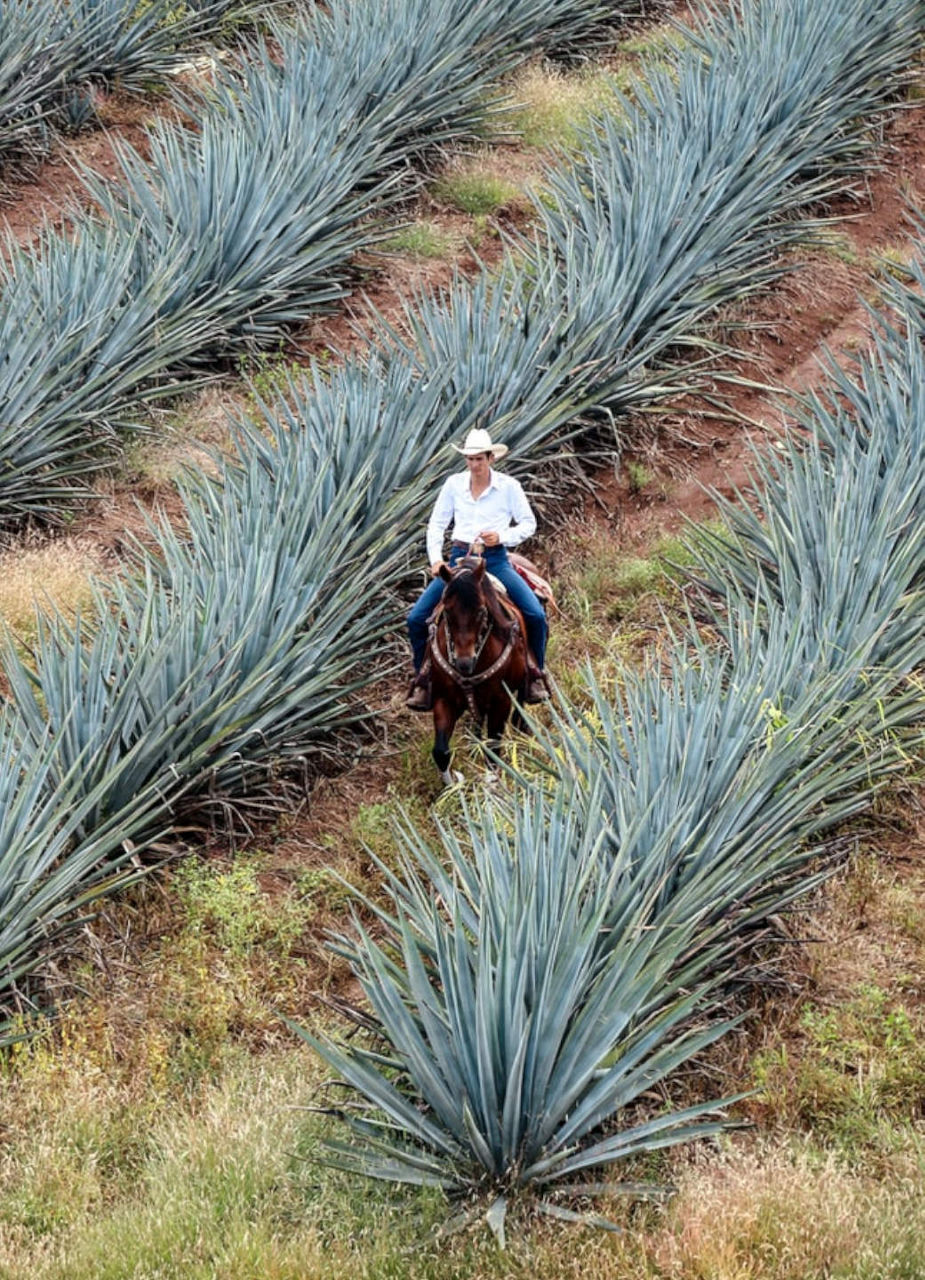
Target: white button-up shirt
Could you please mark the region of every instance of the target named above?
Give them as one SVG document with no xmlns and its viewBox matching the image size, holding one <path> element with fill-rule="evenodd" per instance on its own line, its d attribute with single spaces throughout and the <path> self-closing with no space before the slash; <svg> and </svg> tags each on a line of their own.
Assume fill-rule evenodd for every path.
<svg viewBox="0 0 925 1280">
<path fill-rule="evenodd" d="M 536 527 L 536 520 L 520 483 L 511 476 L 491 470 L 488 487 L 477 499 L 473 498 L 470 485 L 470 474 L 468 470 L 451 475 L 442 486 L 429 521 L 427 531 L 428 561 L 432 564 L 442 559 L 444 534 L 452 521 L 454 540 L 471 543 L 480 532 L 497 532 L 503 546 L 513 548 L 532 535 Z"/>
</svg>

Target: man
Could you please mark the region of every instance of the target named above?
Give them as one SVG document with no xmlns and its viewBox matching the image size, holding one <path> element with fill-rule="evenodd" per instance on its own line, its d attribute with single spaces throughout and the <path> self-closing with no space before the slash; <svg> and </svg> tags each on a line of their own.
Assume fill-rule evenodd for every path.
<svg viewBox="0 0 925 1280">
<path fill-rule="evenodd" d="M 407 621 L 416 672 L 406 703 L 409 709 L 427 712 L 431 707 L 429 664 L 422 672 L 428 639 L 428 619 L 441 598 L 444 582 L 438 575 L 443 564 L 442 550 L 445 531 L 452 522 L 454 536 L 449 561 L 451 568 L 478 539 L 483 543 L 486 569 L 503 583 L 513 604 L 521 610 L 526 628 L 528 645 L 537 666 L 531 667 L 524 700 L 536 703 L 547 699 L 543 668 L 547 634 L 546 614 L 539 600 L 509 560 L 508 549 L 517 546 L 535 532 L 536 520 L 519 482 L 493 469 L 491 464 L 507 455 L 508 446 L 492 442 L 488 430 L 472 429 L 462 446 L 451 446 L 466 458 L 467 470 L 450 476 L 443 484 L 427 527 L 427 549 L 432 580 L 410 612 Z"/>
</svg>

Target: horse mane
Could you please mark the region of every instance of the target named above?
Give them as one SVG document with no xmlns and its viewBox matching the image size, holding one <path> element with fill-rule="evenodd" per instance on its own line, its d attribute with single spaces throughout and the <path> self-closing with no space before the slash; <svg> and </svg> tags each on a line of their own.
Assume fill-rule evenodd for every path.
<svg viewBox="0 0 925 1280">
<path fill-rule="evenodd" d="M 483 580 L 483 592 L 487 608 L 496 628 L 506 640 L 511 629 L 513 619 L 504 608 L 491 580 L 486 576 Z"/>
</svg>

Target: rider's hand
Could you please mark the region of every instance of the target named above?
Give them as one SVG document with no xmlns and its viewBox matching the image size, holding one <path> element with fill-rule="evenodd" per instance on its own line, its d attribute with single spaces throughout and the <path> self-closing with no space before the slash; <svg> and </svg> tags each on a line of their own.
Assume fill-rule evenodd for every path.
<svg viewBox="0 0 925 1280">
<path fill-rule="evenodd" d="M 483 531 L 478 535 L 479 539 L 483 542 L 486 547 L 493 547 L 499 545 L 500 541 L 500 536 L 498 532 L 492 531 Z"/>
<path fill-rule="evenodd" d="M 440 574 L 440 572 L 445 563 L 443 560 L 438 560 L 431 565 L 431 571 L 432 577 L 437 578 Z"/>
</svg>

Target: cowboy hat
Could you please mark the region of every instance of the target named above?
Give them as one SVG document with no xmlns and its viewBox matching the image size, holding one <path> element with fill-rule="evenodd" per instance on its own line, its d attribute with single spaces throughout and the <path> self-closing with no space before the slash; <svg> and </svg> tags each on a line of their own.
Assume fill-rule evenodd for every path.
<svg viewBox="0 0 925 1280">
<path fill-rule="evenodd" d="M 454 444 L 451 447 L 458 452 L 466 456 L 473 456 L 489 452 L 495 460 L 501 460 L 509 451 L 509 446 L 499 443 L 492 443 L 488 430 L 475 428 L 469 431 L 464 443 L 461 447 Z"/>
</svg>

